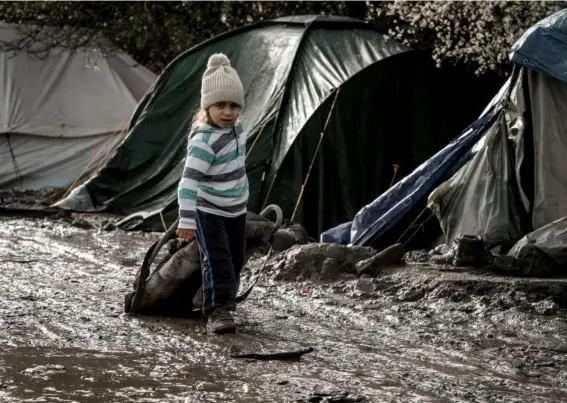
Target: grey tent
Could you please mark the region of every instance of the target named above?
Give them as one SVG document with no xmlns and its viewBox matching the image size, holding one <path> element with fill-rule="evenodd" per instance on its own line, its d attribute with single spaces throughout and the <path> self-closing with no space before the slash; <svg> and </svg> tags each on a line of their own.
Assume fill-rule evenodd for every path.
<svg viewBox="0 0 567 403">
<path fill-rule="evenodd" d="M 156 79 L 156 75 L 136 62 L 126 54 L 118 52 L 106 55 L 95 49 L 85 48 L 73 52 L 62 49 L 52 49 L 47 57 L 38 57 L 32 52 L 23 51 L 15 53 L 5 50 L 0 52 L 0 188 L 20 187 L 26 189 L 36 189 L 46 187 L 68 187 L 85 169 L 93 159 L 102 158 L 105 150 L 111 149 L 115 142 L 119 141 L 121 132 L 127 129 L 127 124 L 138 102 Z M 22 33 L 18 25 L 0 24 L 0 42 L 11 42 L 17 40 Z"/>
</svg>

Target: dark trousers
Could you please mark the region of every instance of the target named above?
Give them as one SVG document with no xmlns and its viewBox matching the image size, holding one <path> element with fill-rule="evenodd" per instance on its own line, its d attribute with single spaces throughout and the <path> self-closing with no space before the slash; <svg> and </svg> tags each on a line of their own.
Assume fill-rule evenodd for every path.
<svg viewBox="0 0 567 403">
<path fill-rule="evenodd" d="M 202 271 L 204 300 L 203 313 L 207 314 L 219 306 L 234 308 L 238 282 L 245 257 L 246 241 L 245 231 L 246 219 L 246 214 L 236 217 L 224 217 L 197 211 L 197 239 L 201 248 L 202 260 Z"/>
</svg>

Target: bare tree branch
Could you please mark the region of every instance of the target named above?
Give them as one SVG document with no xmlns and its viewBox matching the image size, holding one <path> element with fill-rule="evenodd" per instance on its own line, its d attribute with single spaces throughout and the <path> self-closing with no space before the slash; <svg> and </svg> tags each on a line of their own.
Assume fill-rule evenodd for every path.
<svg viewBox="0 0 567 403">
<path fill-rule="evenodd" d="M 556 1 L 534 1 L 524 2 L 502 1 L 479 2 L 465 1 L 386 1 L 382 2 L 344 1 L 331 2 L 285 1 L 272 2 L 260 1 L 241 2 L 227 1 L 196 2 L 191 1 L 131 2 L 107 1 L 2 1 L 0 5 L 0 16 L 4 22 L 25 25 L 18 40 L 0 43 L 0 47 L 14 52 L 25 51 L 38 57 L 45 57 L 55 49 L 64 48 L 72 51 L 84 48 L 93 48 L 107 55 L 121 48 L 139 62 L 157 72 L 161 71 L 168 63 L 185 50 L 224 31 L 262 20 L 301 14 L 345 15 L 374 22 L 389 31 L 389 35 L 408 44 L 422 44 L 432 49 L 432 55 L 437 64 L 444 62 L 470 64 L 479 75 L 490 70 L 505 71 L 507 67 L 507 55 L 513 42 L 530 26 L 542 18 L 563 7 L 565 3 Z"/>
</svg>

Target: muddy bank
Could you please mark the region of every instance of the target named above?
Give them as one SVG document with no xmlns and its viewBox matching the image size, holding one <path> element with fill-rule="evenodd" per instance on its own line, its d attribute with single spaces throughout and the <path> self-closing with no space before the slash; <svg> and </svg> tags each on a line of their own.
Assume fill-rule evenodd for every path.
<svg viewBox="0 0 567 403">
<path fill-rule="evenodd" d="M 67 189 L 61 188 L 46 188 L 34 190 L 27 190 L 15 188 L 10 189 L 0 189 L 0 207 L 21 208 L 37 208 L 48 207 L 60 199 L 65 193 Z"/>
<path fill-rule="evenodd" d="M 565 280 L 534 282 L 429 266 L 390 267 L 380 272 L 376 278 L 349 273 L 340 274 L 331 280 L 311 268 L 289 277 L 284 267 L 272 267 L 237 313 L 240 332 L 227 336 L 206 336 L 201 318 L 175 319 L 127 316 L 122 313 L 123 294 L 130 291 L 140 260 L 159 234 L 76 228 L 63 220 L 1 219 L 0 224 L 0 249 L 2 278 L 0 289 L 0 401 L 126 402 L 191 401 L 218 402 L 343 402 L 530 401 L 547 402 L 567 401 L 567 344 L 563 339 L 567 329 L 562 298 Z M 285 362 L 230 358 L 232 346 L 254 351 L 286 350 L 312 347 L 314 351 L 303 356 L 300 361 Z M 250 265 L 252 273 L 262 263 L 261 257 Z"/>
<path fill-rule="evenodd" d="M 400 258 L 400 264 L 392 265 L 376 265 L 361 271 L 361 264 L 376 253 L 372 248 L 362 247 L 347 248 L 339 245 L 316 244 L 294 246 L 286 252 L 278 254 L 268 263 L 265 278 L 275 284 L 282 282 L 303 282 L 304 286 L 324 289 L 326 293 L 345 293 L 353 299 L 383 298 L 392 303 L 418 303 L 423 305 L 431 302 L 453 304 L 460 310 L 471 311 L 469 304 L 480 304 L 489 309 L 505 309 L 516 308 L 524 311 L 542 315 L 567 313 L 567 277 L 541 278 L 513 277 L 498 275 L 487 269 L 479 269 L 444 265 L 405 263 Z"/>
</svg>

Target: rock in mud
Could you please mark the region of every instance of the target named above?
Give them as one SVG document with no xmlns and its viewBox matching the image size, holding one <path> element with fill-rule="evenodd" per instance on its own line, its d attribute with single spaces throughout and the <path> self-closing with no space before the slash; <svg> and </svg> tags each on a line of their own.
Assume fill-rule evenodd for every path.
<svg viewBox="0 0 567 403">
<path fill-rule="evenodd" d="M 305 245 L 295 245 L 286 251 L 276 255 L 268 265 L 274 275 L 274 279 L 280 281 L 310 280 L 313 281 L 333 281 L 345 274 L 356 275 L 355 265 L 361 261 L 370 258 L 375 252 L 374 248 L 366 247 L 352 247 L 335 244 L 324 244 L 313 243 Z"/>
<path fill-rule="evenodd" d="M 454 240 L 455 245 L 453 265 L 457 267 L 480 267 L 485 266 L 490 263 L 490 254 L 486 251 L 483 239 L 479 236 L 465 235 Z"/>
<path fill-rule="evenodd" d="M 275 252 L 280 252 L 288 249 L 295 245 L 303 245 L 309 243 L 309 237 L 305 229 L 301 225 L 294 223 L 290 222 L 286 222 L 274 235 L 271 243 L 273 247 Z"/>
<path fill-rule="evenodd" d="M 374 286 L 370 278 L 360 278 L 357 283 L 356 285 L 357 289 L 361 291 L 364 294 L 372 294 L 374 291 Z"/>
<path fill-rule="evenodd" d="M 306 400 L 298 400 L 298 402 L 305 402 L 336 403 L 364 403 L 369 401 L 365 397 L 353 395 L 347 392 L 332 394 L 315 392 Z"/>
<path fill-rule="evenodd" d="M 534 308 L 536 312 L 542 315 L 554 315 L 558 312 L 559 308 L 558 304 L 555 303 L 552 298 L 548 298 L 546 299 L 538 302 L 534 304 Z"/>
<path fill-rule="evenodd" d="M 94 228 L 94 225 L 87 221 L 81 218 L 75 218 L 70 225 L 77 228 L 86 229 L 86 230 Z"/>
<path fill-rule="evenodd" d="M 410 302 L 414 302 L 419 300 L 423 298 L 426 294 L 425 290 L 421 289 L 412 289 L 408 290 L 405 290 L 401 293 L 400 298 L 401 301 Z"/>
<path fill-rule="evenodd" d="M 356 264 L 356 272 L 360 275 L 364 275 L 366 274 L 375 277 L 380 273 L 382 266 L 392 265 L 401 262 L 404 256 L 405 252 L 403 245 L 398 243 L 389 247 L 372 257 Z"/>
</svg>

